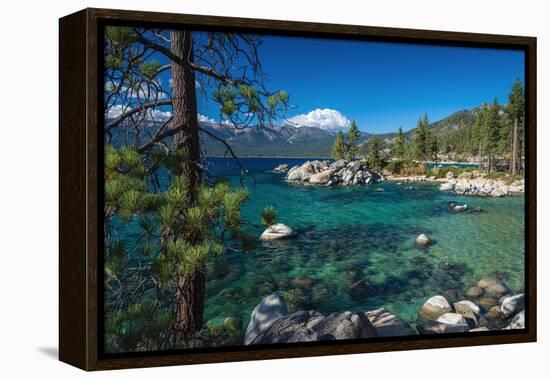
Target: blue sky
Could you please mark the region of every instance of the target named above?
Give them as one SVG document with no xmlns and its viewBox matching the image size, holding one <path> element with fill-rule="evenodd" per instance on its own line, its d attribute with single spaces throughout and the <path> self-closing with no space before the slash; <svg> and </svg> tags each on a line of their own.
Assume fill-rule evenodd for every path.
<svg viewBox="0 0 550 379">
<path fill-rule="evenodd" d="M 522 51 L 407 44 L 270 36 L 264 36 L 259 51 L 264 71 L 267 76 L 267 87 L 271 90 L 284 89 L 290 94 L 290 103 L 297 108 L 287 111 L 287 119 L 314 124 L 321 118 L 327 128 L 331 128 L 331 121 L 337 127 L 355 120 L 361 130 L 379 133 L 394 131 L 401 126 L 405 131 L 414 128 L 419 117 L 426 113 L 431 121 L 435 121 L 461 109 L 470 109 L 496 97 L 502 103 L 507 103 L 507 94 L 515 78 L 524 79 L 524 56 Z M 199 101 L 199 113 L 210 119 L 220 120 L 219 107 L 210 99 L 202 97 Z M 169 72 L 165 72 L 162 83 L 168 83 Z"/>
<path fill-rule="evenodd" d="M 268 88 L 284 88 L 290 95 L 291 103 L 298 108 L 288 112 L 289 117 L 307 113 L 318 108 L 327 108 L 336 110 L 349 119 L 354 119 L 362 130 L 379 133 L 394 131 L 400 126 L 407 130 L 415 127 L 419 117 L 426 113 L 433 122 L 458 110 L 472 108 L 495 97 L 501 102 L 507 102 L 507 94 L 513 81 L 518 77 L 523 81 L 524 57 L 521 51 L 370 42 L 266 36 L 260 50 L 264 70 L 268 76 Z M 220 117 L 209 107 L 212 118 Z"/>
</svg>

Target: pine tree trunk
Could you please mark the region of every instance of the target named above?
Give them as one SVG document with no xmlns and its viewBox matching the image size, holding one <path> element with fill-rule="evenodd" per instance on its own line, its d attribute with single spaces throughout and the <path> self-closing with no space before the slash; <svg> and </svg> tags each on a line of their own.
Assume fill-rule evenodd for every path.
<svg viewBox="0 0 550 379">
<path fill-rule="evenodd" d="M 517 138 L 518 140 L 518 118 L 516 117 L 514 118 L 513 135 L 512 147 L 511 162 L 511 175 L 513 176 L 517 175 L 517 155 L 518 151 L 517 147 L 518 143 Z"/>
<path fill-rule="evenodd" d="M 194 70 L 189 66 L 172 62 L 172 78 L 173 124 L 175 128 L 184 124 L 183 130 L 175 135 L 175 143 L 185 156 L 181 163 L 181 175 L 189 181 L 189 198 L 191 205 L 195 200 L 196 188 L 201 179 L 200 166 L 200 156 L 195 79 Z M 204 267 L 199 267 L 191 276 L 178 278 L 178 287 L 175 298 L 176 334 L 175 339 L 176 345 L 181 345 L 188 336 L 202 327 L 204 306 L 205 288 L 205 282 Z M 172 53 L 185 60 L 192 60 L 193 56 L 192 31 L 172 31 L 170 35 Z"/>
</svg>

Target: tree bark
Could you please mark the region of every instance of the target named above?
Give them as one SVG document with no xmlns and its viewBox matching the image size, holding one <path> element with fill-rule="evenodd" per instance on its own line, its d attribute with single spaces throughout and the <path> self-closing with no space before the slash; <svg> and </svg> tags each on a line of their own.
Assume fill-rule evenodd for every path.
<svg viewBox="0 0 550 379">
<path fill-rule="evenodd" d="M 518 140 L 517 142 L 518 136 L 518 118 L 517 115 L 514 119 L 513 134 L 512 146 L 511 163 L 511 175 L 513 176 L 517 175 L 517 150 Z"/>
<path fill-rule="evenodd" d="M 196 189 L 201 180 L 199 135 L 195 81 L 195 73 L 191 66 L 193 55 L 192 31 L 172 31 L 170 34 L 171 46 L 170 52 L 179 58 L 178 62 L 172 62 L 172 102 L 173 124 L 174 128 L 182 127 L 174 136 L 176 145 L 185 156 L 180 165 L 181 175 L 189 181 L 189 189 L 188 193 L 190 204 L 195 203 Z M 205 282 L 204 267 L 198 267 L 196 271 L 189 276 L 177 278 L 178 287 L 175 297 L 175 328 L 176 334 L 175 339 L 176 345 L 181 345 L 193 333 L 202 328 L 205 294 Z"/>
</svg>

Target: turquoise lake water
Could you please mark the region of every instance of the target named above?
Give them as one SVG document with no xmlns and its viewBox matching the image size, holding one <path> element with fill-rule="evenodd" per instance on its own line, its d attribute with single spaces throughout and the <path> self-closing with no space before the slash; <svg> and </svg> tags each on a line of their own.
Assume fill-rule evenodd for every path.
<svg viewBox="0 0 550 379">
<path fill-rule="evenodd" d="M 292 309 L 314 309 L 324 312 L 351 310 L 369 310 L 383 306 L 406 321 L 414 323 L 419 308 L 427 298 L 441 293 L 451 300 L 463 298 L 463 292 L 480 278 L 490 276 L 499 278 L 514 292 L 523 290 L 524 281 L 524 198 L 520 196 L 497 198 L 466 197 L 440 192 L 436 183 L 400 184 L 389 182 L 350 188 L 305 187 L 286 183 L 282 174 L 267 173 L 280 163 L 286 163 L 291 167 L 306 159 L 264 158 L 243 158 L 242 162 L 249 172 L 245 184 L 251 195 L 243 210 L 242 219 L 259 225 L 261 210 L 272 204 L 278 209 L 279 221 L 295 229 L 299 235 L 293 239 L 257 243 L 251 253 L 229 253 L 208 263 L 205 320 L 221 321 L 228 316 L 241 317 L 246 324 L 253 309 L 261 298 L 274 292 L 281 294 Z M 239 185 L 238 169 L 230 159 L 209 158 L 208 165 L 212 174 L 227 176 L 234 185 Z M 483 208 L 481 213 L 454 213 L 447 204 L 448 200 Z M 414 242 L 419 233 L 426 233 L 435 243 L 425 250 L 416 249 Z M 248 224 L 245 231 L 258 237 L 264 228 Z"/>
</svg>

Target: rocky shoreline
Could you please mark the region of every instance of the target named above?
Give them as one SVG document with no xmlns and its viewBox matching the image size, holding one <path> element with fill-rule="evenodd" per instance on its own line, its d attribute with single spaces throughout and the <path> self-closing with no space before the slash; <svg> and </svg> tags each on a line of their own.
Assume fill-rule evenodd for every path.
<svg viewBox="0 0 550 379">
<path fill-rule="evenodd" d="M 312 310 L 300 310 L 289 314 L 285 299 L 276 293 L 263 298 L 253 311 L 245 335 L 245 345 L 300 342 L 365 338 L 452 333 L 479 332 L 497 330 L 523 329 L 525 325 L 524 293 L 513 294 L 500 280 L 492 278 L 484 278 L 468 289 L 464 299 L 451 303 L 443 295 L 437 295 L 430 298 L 419 309 L 416 323 L 410 325 L 384 308 L 367 311 L 347 311 L 325 314 Z"/>
<path fill-rule="evenodd" d="M 352 186 L 373 184 L 385 180 L 384 176 L 369 167 L 365 161 L 353 161 L 339 160 L 334 162 L 314 160 L 316 161 L 307 161 L 301 165 L 294 166 L 287 171 L 286 165 L 279 165 L 272 172 L 279 173 L 287 172 L 285 178 L 287 182 L 306 185 L 329 186 Z"/>
<path fill-rule="evenodd" d="M 447 182 L 442 184 L 439 189 L 442 191 L 449 191 L 461 195 L 486 196 L 497 197 L 501 197 L 509 195 L 514 195 L 523 194 L 525 191 L 525 183 L 524 179 L 517 180 L 507 185 L 503 180 L 497 180 L 481 178 L 470 179 L 458 178 L 459 179 L 451 178 Z"/>
</svg>

